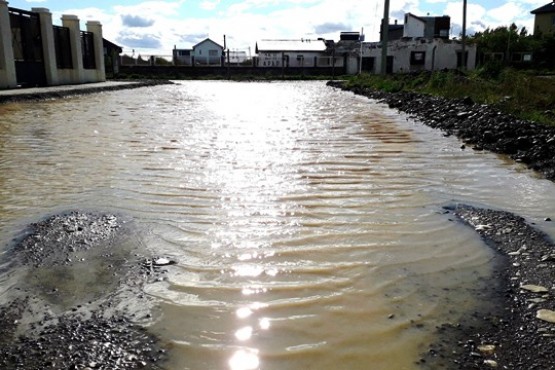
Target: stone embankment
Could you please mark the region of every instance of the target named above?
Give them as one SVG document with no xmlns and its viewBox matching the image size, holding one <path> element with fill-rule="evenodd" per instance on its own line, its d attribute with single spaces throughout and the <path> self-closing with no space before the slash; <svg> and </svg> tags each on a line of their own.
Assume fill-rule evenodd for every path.
<svg viewBox="0 0 555 370">
<path fill-rule="evenodd" d="M 143 287 L 150 281 L 164 278 L 162 267 L 173 263 L 169 259 L 141 257 L 131 236 L 136 235 L 121 218 L 114 215 L 77 212 L 53 216 L 43 221 L 30 225 L 24 233 L 2 257 L 2 273 L 8 287 L 0 297 L 0 368 L 28 370 L 59 369 L 160 369 L 165 356 L 164 350 L 156 337 L 145 330 L 142 326 L 152 320 L 150 310 L 152 303 L 143 293 Z"/>
<path fill-rule="evenodd" d="M 477 291 L 484 304 L 456 323 L 447 323 L 438 327 L 438 339 L 419 362 L 425 369 L 509 369 L 514 370 L 555 369 L 555 245 L 549 237 L 521 217 L 505 211 L 478 208 L 465 205 L 455 205 L 443 211 L 451 221 L 459 221 L 473 228 L 496 253 L 493 269 L 493 278 Z M 455 135 L 465 142 L 462 149 L 469 145 L 475 150 L 486 150 L 507 155 L 541 173 L 549 180 L 555 181 L 555 128 L 520 120 L 502 113 L 493 107 L 476 104 L 470 99 L 451 100 L 412 93 L 388 93 L 365 88 L 347 89 L 342 81 L 330 81 L 329 85 L 387 103 L 390 107 L 403 112 L 429 126 L 443 130 L 446 135 Z M 546 216 L 545 222 L 552 220 Z"/>
<path fill-rule="evenodd" d="M 446 135 L 455 135 L 475 150 L 488 150 L 496 153 L 505 154 L 516 160 L 541 173 L 549 180 L 555 181 L 555 128 L 544 125 L 517 119 L 510 115 L 504 114 L 494 107 L 475 103 L 469 98 L 454 100 L 409 92 L 389 93 L 361 87 L 347 88 L 343 81 L 329 81 L 328 85 L 384 102 L 390 107 L 405 113 L 431 127 L 443 130 Z"/>
</svg>

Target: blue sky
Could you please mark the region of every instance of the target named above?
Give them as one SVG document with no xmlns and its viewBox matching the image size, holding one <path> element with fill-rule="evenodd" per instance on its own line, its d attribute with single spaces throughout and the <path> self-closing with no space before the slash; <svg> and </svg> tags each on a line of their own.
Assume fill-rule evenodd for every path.
<svg viewBox="0 0 555 370">
<path fill-rule="evenodd" d="M 47 8 L 52 12 L 54 23 L 59 25 L 62 14 L 78 15 L 83 30 L 88 19 L 102 22 L 104 37 L 124 47 L 124 53 L 170 55 L 174 47 L 187 48 L 208 37 L 221 44 L 225 33 L 228 48 L 254 52 L 256 40 L 283 38 L 293 39 L 322 37 L 337 40 L 341 31 L 364 31 L 367 41 L 376 41 L 379 37 L 379 26 L 383 13 L 383 0 L 184 0 L 149 1 L 140 0 L 9 0 L 9 6 L 29 10 L 34 7 Z M 467 27 L 469 33 L 512 23 L 533 30 L 533 18 L 530 11 L 550 2 L 549 0 L 495 0 L 479 1 L 468 0 Z M 430 0 L 390 0 L 390 23 L 396 19 L 402 23 L 404 13 L 409 12 L 418 15 L 447 15 L 451 16 L 452 36 L 460 35 L 462 20 L 462 1 Z"/>
</svg>

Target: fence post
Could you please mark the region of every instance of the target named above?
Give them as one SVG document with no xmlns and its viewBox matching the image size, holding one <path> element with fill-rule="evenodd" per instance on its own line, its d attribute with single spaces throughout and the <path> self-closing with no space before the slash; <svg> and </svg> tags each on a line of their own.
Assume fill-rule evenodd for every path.
<svg viewBox="0 0 555 370">
<path fill-rule="evenodd" d="M 89 21 L 86 23 L 87 31 L 93 33 L 94 37 L 94 43 L 95 62 L 97 77 L 97 82 L 102 82 L 106 81 L 104 50 L 103 39 L 102 26 L 100 22 L 96 21 Z"/>
<path fill-rule="evenodd" d="M 84 80 L 84 71 L 82 53 L 81 38 L 79 20 L 78 16 L 72 15 L 62 15 L 62 23 L 63 27 L 67 27 L 69 29 L 71 50 L 73 69 L 71 75 L 71 83 L 82 83 Z"/>
<path fill-rule="evenodd" d="M 0 0 L 0 89 L 17 87 L 17 79 L 12 42 L 12 36 L 10 20 L 8 8 L 8 2 L 4 0 Z"/>
<path fill-rule="evenodd" d="M 47 85 L 58 85 L 59 81 L 55 47 L 53 27 L 52 16 L 48 8 L 32 8 L 32 12 L 38 13 L 40 20 L 44 65 Z"/>
</svg>

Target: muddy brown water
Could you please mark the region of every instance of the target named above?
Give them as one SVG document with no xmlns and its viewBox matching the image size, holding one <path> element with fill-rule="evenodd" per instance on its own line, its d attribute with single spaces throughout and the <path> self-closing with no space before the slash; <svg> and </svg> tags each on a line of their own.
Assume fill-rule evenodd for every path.
<svg viewBox="0 0 555 370">
<path fill-rule="evenodd" d="M 555 214 L 555 185 L 515 163 L 494 154 L 460 149 L 461 143 L 370 100 L 326 87 L 324 82 L 235 83 L 202 81 L 38 102 L 0 105 L 0 251 L 7 249 L 12 238 L 29 223 L 68 209 L 88 209 L 130 215 L 141 231 L 140 248 L 175 259 L 179 264 L 169 267 L 168 279 L 148 285 L 145 290 L 157 302 L 149 328 L 170 348 L 167 369 L 416 369 L 420 355 L 434 338 L 434 326 L 454 321 L 477 306 L 472 292 L 490 278 L 492 254 L 472 231 L 451 221 L 441 208 L 454 201 L 507 210 L 524 216 L 553 236 L 555 226 L 542 220 Z M 13 276 L 0 268 L 0 298 L 9 297 Z M 77 286 L 94 285 L 88 279 Z"/>
</svg>

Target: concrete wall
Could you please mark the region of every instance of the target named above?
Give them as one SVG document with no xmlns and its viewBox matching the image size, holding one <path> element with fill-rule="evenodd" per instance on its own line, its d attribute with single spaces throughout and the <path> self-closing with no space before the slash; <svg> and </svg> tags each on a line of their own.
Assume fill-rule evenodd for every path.
<svg viewBox="0 0 555 370">
<path fill-rule="evenodd" d="M 404 28 L 403 37 L 424 37 L 425 30 L 426 24 L 423 20 L 415 17 L 412 14 L 408 13 L 405 16 L 405 21 Z"/>
<path fill-rule="evenodd" d="M 0 0 L 0 89 L 12 88 L 17 86 L 17 81 L 12 44 L 11 29 L 8 8 L 8 1 Z"/>
<path fill-rule="evenodd" d="M 128 75 L 140 76 L 146 79 L 156 78 L 171 79 L 177 79 L 195 77 L 245 77 L 250 79 L 254 76 L 259 76 L 267 78 L 280 78 L 283 76 L 339 76 L 345 74 L 345 68 L 336 66 L 334 67 L 312 67 L 308 68 L 294 67 L 261 67 L 225 66 L 221 67 L 205 66 L 188 67 L 186 66 L 150 66 L 128 65 L 122 65 L 120 68 L 120 77 Z"/>
<path fill-rule="evenodd" d="M 555 25 L 554 21 L 555 13 L 544 13 L 540 14 L 536 14 L 534 24 L 534 35 L 540 33 L 546 35 L 555 33 Z"/>
<path fill-rule="evenodd" d="M 393 73 L 402 73 L 425 70 L 429 71 L 445 69 L 457 69 L 457 53 L 462 52 L 462 46 L 460 42 L 451 41 L 439 39 L 432 40 L 413 40 L 405 41 L 399 40 L 392 42 L 388 45 L 388 56 L 393 56 Z M 368 58 L 374 58 L 374 72 L 376 73 L 381 70 L 381 58 L 382 50 L 379 43 L 368 43 L 363 48 L 363 57 Z M 471 70 L 475 69 L 476 55 L 476 45 L 467 45 L 466 48 L 468 55 L 467 70 Z M 417 58 L 419 53 L 424 53 L 424 59 L 422 64 Z"/>
<path fill-rule="evenodd" d="M 323 66 L 321 67 L 330 66 L 333 62 L 333 58 L 324 52 L 306 51 L 274 51 L 270 52 L 260 51 L 257 58 L 258 62 L 257 67 L 282 67 L 284 59 L 287 61 L 284 66 L 295 67 L 308 67 Z M 336 55 L 335 66 L 343 66 L 343 60 L 340 56 Z"/>
<path fill-rule="evenodd" d="M 92 82 L 101 82 L 106 80 L 105 72 L 102 31 L 100 22 L 92 21 L 87 22 L 87 31 L 94 34 L 95 69 L 84 69 L 81 41 L 80 23 L 78 17 L 71 15 L 62 15 L 62 25 L 68 28 L 70 33 L 70 45 L 73 68 L 69 69 L 61 69 L 57 68 L 52 16 L 47 8 L 33 8 L 32 12 L 37 13 L 40 19 L 44 66 L 47 85 L 76 84 Z M 16 70 L 12 44 L 12 38 L 8 2 L 4 0 L 0 0 L 0 89 L 14 88 L 18 86 Z"/>
</svg>

